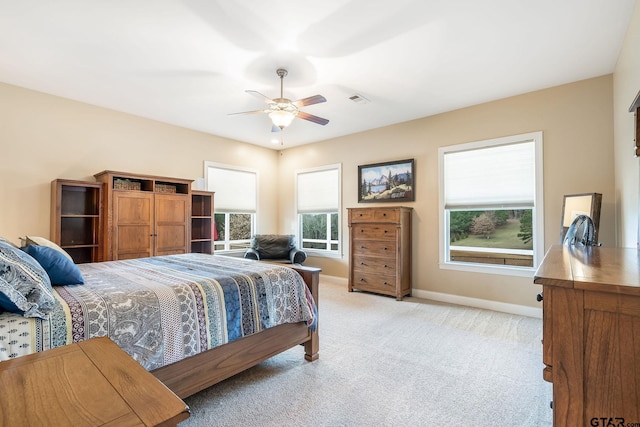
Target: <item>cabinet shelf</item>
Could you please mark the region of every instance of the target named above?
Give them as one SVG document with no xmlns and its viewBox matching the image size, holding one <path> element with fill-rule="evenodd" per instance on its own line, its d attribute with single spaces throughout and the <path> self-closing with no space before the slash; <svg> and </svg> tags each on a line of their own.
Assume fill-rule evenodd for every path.
<svg viewBox="0 0 640 427">
<path fill-rule="evenodd" d="M 214 209 L 214 193 L 203 191 L 192 191 L 191 233 L 191 252 L 213 254 L 213 238 L 212 234 L 214 229 L 214 221 L 213 217 Z"/>
<path fill-rule="evenodd" d="M 102 183 L 58 179 L 53 181 L 51 185 L 51 240 L 66 250 L 76 263 L 96 262 L 101 260 L 100 252 L 101 202 Z"/>
</svg>

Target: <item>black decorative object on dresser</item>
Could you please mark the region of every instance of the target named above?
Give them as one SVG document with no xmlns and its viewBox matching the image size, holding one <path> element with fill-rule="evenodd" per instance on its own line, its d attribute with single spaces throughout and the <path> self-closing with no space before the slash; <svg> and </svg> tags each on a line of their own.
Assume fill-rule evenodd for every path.
<svg viewBox="0 0 640 427">
<path fill-rule="evenodd" d="M 391 208 L 348 208 L 348 223 L 350 231 L 349 283 L 348 287 L 349 293 L 356 289 L 394 296 L 399 300 L 411 293 L 411 218 L 412 208 L 400 206 Z"/>
</svg>

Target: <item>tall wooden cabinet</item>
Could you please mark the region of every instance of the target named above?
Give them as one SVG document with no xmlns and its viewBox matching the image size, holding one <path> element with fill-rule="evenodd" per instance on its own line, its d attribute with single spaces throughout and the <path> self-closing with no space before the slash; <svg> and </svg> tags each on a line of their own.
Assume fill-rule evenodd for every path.
<svg viewBox="0 0 640 427">
<path fill-rule="evenodd" d="M 213 250 L 214 242 L 213 238 L 214 224 L 214 193 L 205 191 L 192 190 L 191 234 L 191 252 L 196 253 L 200 253 L 213 254 Z"/>
<path fill-rule="evenodd" d="M 630 425 L 640 421 L 640 252 L 636 249 L 624 248 L 554 246 L 550 248 L 535 275 L 534 283 L 543 285 L 543 378 L 553 383 L 553 425 L 557 427 L 578 426 Z"/>
<path fill-rule="evenodd" d="M 103 251 L 105 260 L 117 260 L 191 252 L 191 180 L 134 174 L 110 171 L 105 171 L 94 175 L 97 181 L 104 183 L 103 204 L 105 213 L 103 223 Z"/>
<path fill-rule="evenodd" d="M 348 208 L 348 223 L 350 231 L 349 283 L 348 288 L 349 292 L 356 289 L 394 296 L 399 300 L 411 293 L 411 217 L 412 209 L 408 207 L 393 207 L 383 208 L 374 207 L 370 208 Z"/>
<path fill-rule="evenodd" d="M 100 247 L 101 231 L 101 207 L 102 183 L 58 179 L 51 182 L 51 200 L 50 239 L 64 249 L 73 259 L 75 263 L 97 262 L 102 260 Z"/>
</svg>

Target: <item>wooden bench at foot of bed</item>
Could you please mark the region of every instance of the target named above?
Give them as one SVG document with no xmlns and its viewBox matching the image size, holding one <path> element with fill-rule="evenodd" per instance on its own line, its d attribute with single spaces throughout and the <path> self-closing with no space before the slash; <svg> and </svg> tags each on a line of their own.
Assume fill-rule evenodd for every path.
<svg viewBox="0 0 640 427">
<path fill-rule="evenodd" d="M 305 360 L 312 361 L 318 359 L 319 345 L 318 327 L 313 332 L 303 322 L 292 324 L 283 324 L 231 342 L 154 370 L 150 372 L 182 399 L 220 382 L 257 364 L 269 358 L 300 344 L 304 344 Z M 320 268 L 297 266 L 290 266 L 299 273 L 311 291 L 317 306 L 319 302 L 318 288 Z"/>
</svg>

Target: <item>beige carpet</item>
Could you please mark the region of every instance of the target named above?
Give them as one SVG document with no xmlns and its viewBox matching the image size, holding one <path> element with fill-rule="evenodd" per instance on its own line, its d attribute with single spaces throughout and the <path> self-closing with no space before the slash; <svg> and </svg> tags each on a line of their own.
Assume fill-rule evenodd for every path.
<svg viewBox="0 0 640 427">
<path fill-rule="evenodd" d="M 320 286 L 320 359 L 312 363 L 304 361 L 302 347 L 294 348 L 224 382 L 186 399 L 192 416 L 180 426 L 492 426 L 551 426 L 551 385 L 542 380 L 541 320 L 537 319 L 411 298 L 398 302 L 393 298 L 359 292 L 347 293 L 345 283 L 323 277 Z"/>
</svg>

